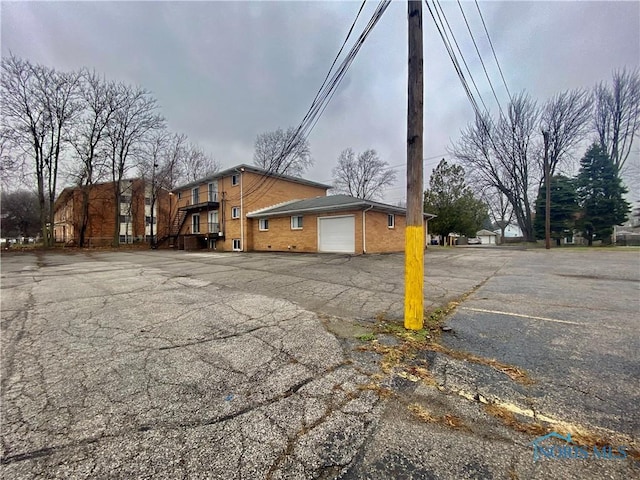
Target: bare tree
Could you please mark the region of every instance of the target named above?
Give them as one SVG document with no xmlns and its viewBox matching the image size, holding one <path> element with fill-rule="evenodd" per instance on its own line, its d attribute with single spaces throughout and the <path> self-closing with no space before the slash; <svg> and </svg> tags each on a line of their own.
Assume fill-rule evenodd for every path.
<svg viewBox="0 0 640 480">
<path fill-rule="evenodd" d="M 592 106 L 593 102 L 590 93 L 585 90 L 578 89 L 565 91 L 556 95 L 546 103 L 542 109 L 540 120 L 540 129 L 548 134 L 549 149 L 548 154 L 550 177 L 554 176 L 558 167 L 566 160 L 570 158 L 574 150 L 584 139 L 589 132 L 593 111 Z"/>
<path fill-rule="evenodd" d="M 8 190 L 17 185 L 25 183 L 24 181 L 28 176 L 26 172 L 29 163 L 25 161 L 25 153 L 16 148 L 13 142 L 13 132 L 8 128 L 2 128 L 0 131 L 0 181 L 4 190 Z"/>
<path fill-rule="evenodd" d="M 213 174 L 220 170 L 221 166 L 215 159 L 206 153 L 199 147 L 193 144 L 188 144 L 184 149 L 181 161 L 181 181 L 191 182 Z"/>
<path fill-rule="evenodd" d="M 69 129 L 79 110 L 77 91 L 79 80 L 79 73 L 61 73 L 43 66 L 33 64 L 12 55 L 2 60 L 2 105 L 3 131 L 8 131 L 16 148 L 30 157 L 33 163 L 40 210 L 40 220 L 44 244 L 49 247 L 53 242 L 52 228 L 54 211 L 53 206 L 56 193 L 61 155 L 65 147 Z"/>
<path fill-rule="evenodd" d="M 334 182 L 334 189 L 338 192 L 347 194 L 355 197 L 369 200 L 381 197 L 385 187 L 391 186 L 396 180 L 396 173 L 388 167 L 388 163 L 379 159 L 375 150 L 371 149 L 364 151 L 356 157 L 354 152 L 350 147 L 341 152 L 338 158 L 338 165 L 332 170 Z"/>
<path fill-rule="evenodd" d="M 9 192 L 3 190 L 1 196 L 1 202 L 0 202 L 2 217 L 1 229 L 3 237 L 15 237 L 19 236 L 34 237 L 37 235 L 39 228 L 39 205 L 38 196 L 35 191 L 25 190 L 20 190 Z"/>
<path fill-rule="evenodd" d="M 492 223 L 500 229 L 501 239 L 504 239 L 506 229 L 513 219 L 513 210 L 506 196 L 501 192 L 495 189 L 488 188 L 483 190 L 480 196 L 481 200 L 489 207 L 489 215 Z"/>
<path fill-rule="evenodd" d="M 285 132 L 281 127 L 274 131 L 263 133 L 258 135 L 255 142 L 254 159 L 254 164 L 272 173 L 286 174 L 296 176 L 301 176 L 307 169 L 313 165 L 313 161 L 310 154 L 310 148 L 308 140 L 302 138 L 294 127 L 291 127 Z"/>
<path fill-rule="evenodd" d="M 89 198 L 92 185 L 106 174 L 106 164 L 105 153 L 108 128 L 118 108 L 118 98 L 116 94 L 116 84 L 108 81 L 94 72 L 83 70 L 81 79 L 80 92 L 82 113 L 72 134 L 71 139 L 78 161 L 76 165 L 76 171 L 71 175 L 82 190 L 82 202 L 79 229 L 79 247 L 84 246 L 89 217 Z"/>
<path fill-rule="evenodd" d="M 600 145 L 607 153 L 617 168 L 618 172 L 622 172 L 626 161 L 630 153 L 633 142 L 640 126 L 640 71 L 636 68 L 632 70 L 625 69 L 614 71 L 613 76 L 613 84 L 609 86 L 603 82 L 597 85 L 594 91 L 595 111 L 594 126 Z"/>
<path fill-rule="evenodd" d="M 120 205 L 122 181 L 125 173 L 131 165 L 130 158 L 138 156 L 146 139 L 153 131 L 164 127 L 164 118 L 157 113 L 158 106 L 157 101 L 149 92 L 139 87 L 132 87 L 122 84 L 118 84 L 114 98 L 117 104 L 112 121 L 108 123 L 107 134 L 109 139 L 108 152 L 108 161 L 113 187 L 115 203 L 114 210 L 114 221 L 113 246 L 119 246 Z"/>
<path fill-rule="evenodd" d="M 536 240 L 533 226 L 532 205 L 531 198 L 533 187 L 538 182 L 540 173 L 537 167 L 534 139 L 539 116 L 539 110 L 536 104 L 528 95 L 522 93 L 512 98 L 506 115 L 495 122 L 488 116 L 477 118 L 475 123 L 463 130 L 461 137 L 453 148 L 454 154 L 463 164 L 476 183 L 494 188 L 508 199 L 518 224 L 523 232 L 526 241 Z"/>
</svg>

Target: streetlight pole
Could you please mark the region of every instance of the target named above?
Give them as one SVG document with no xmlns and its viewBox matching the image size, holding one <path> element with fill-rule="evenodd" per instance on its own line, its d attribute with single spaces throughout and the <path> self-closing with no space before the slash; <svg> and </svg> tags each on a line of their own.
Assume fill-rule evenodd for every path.
<svg viewBox="0 0 640 480">
<path fill-rule="evenodd" d="M 150 243 L 151 249 L 156 249 L 156 244 L 154 234 L 154 210 L 156 198 L 156 183 L 155 172 L 158 165 L 154 162 L 152 172 L 152 187 L 151 194 L 150 211 L 151 209 L 150 216 L 150 225 L 151 241 Z"/>
</svg>

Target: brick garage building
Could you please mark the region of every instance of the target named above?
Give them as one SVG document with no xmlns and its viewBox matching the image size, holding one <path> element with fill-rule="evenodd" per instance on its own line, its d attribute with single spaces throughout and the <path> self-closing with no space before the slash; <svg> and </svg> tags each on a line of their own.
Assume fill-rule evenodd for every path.
<svg viewBox="0 0 640 480">
<path fill-rule="evenodd" d="M 169 230 L 169 192 L 161 190 L 151 212 L 151 187 L 142 179 L 126 179 L 121 182 L 120 195 L 120 212 L 118 225 L 116 227 L 115 212 L 115 191 L 113 182 L 100 183 L 88 187 L 88 213 L 85 234 L 85 246 L 104 246 L 112 244 L 116 228 L 118 229 L 119 243 L 123 244 L 150 241 L 152 220 L 154 225 L 153 232 L 156 237 L 168 236 Z M 54 237 L 56 242 L 79 245 L 84 198 L 83 187 L 70 187 L 64 189 L 57 199 L 54 206 Z"/>
<path fill-rule="evenodd" d="M 252 222 L 248 237 L 253 251 L 285 251 L 351 253 L 359 254 L 366 253 L 400 252 L 405 250 L 405 232 L 406 210 L 399 207 L 342 195 L 334 195 L 291 201 L 263 209 L 250 212 L 247 216 Z M 426 246 L 427 220 L 434 215 L 425 214 L 425 244 Z"/>
<path fill-rule="evenodd" d="M 296 177 L 270 173 L 263 169 L 243 164 L 239 165 L 177 188 L 172 191 L 172 220 L 169 245 L 185 250 L 202 249 L 213 249 L 221 251 L 253 251 L 252 220 L 247 217 L 247 212 L 261 209 L 279 203 L 290 200 L 325 196 L 330 186 Z"/>
</svg>

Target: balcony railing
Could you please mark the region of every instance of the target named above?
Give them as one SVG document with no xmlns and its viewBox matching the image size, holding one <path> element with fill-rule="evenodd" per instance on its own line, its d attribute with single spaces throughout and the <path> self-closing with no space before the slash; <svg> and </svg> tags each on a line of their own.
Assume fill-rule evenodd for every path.
<svg viewBox="0 0 640 480">
<path fill-rule="evenodd" d="M 193 211 L 209 209 L 219 209 L 219 198 L 217 194 L 212 196 L 208 197 L 208 200 L 203 202 L 198 202 L 198 198 L 191 198 L 180 200 L 178 202 L 178 209 L 188 211 Z"/>
</svg>

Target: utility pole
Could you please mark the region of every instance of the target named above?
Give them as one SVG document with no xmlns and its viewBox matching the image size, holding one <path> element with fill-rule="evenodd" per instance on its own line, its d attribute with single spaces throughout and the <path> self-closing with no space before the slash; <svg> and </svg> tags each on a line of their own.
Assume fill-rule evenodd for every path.
<svg viewBox="0 0 640 480">
<path fill-rule="evenodd" d="M 544 176 L 546 193 L 545 198 L 545 249 L 551 249 L 550 228 L 550 194 L 551 196 L 550 187 L 550 168 L 548 155 L 549 145 L 549 132 L 544 130 L 542 131 L 544 143 Z"/>
<path fill-rule="evenodd" d="M 422 21 L 422 2 L 409 0 L 408 5 L 408 99 L 407 134 L 407 208 L 405 238 L 405 298 L 404 325 L 406 329 L 419 330 L 423 328 L 424 314 L 424 250 L 425 246 L 424 223 L 423 176 L 423 44 Z"/>
</svg>

